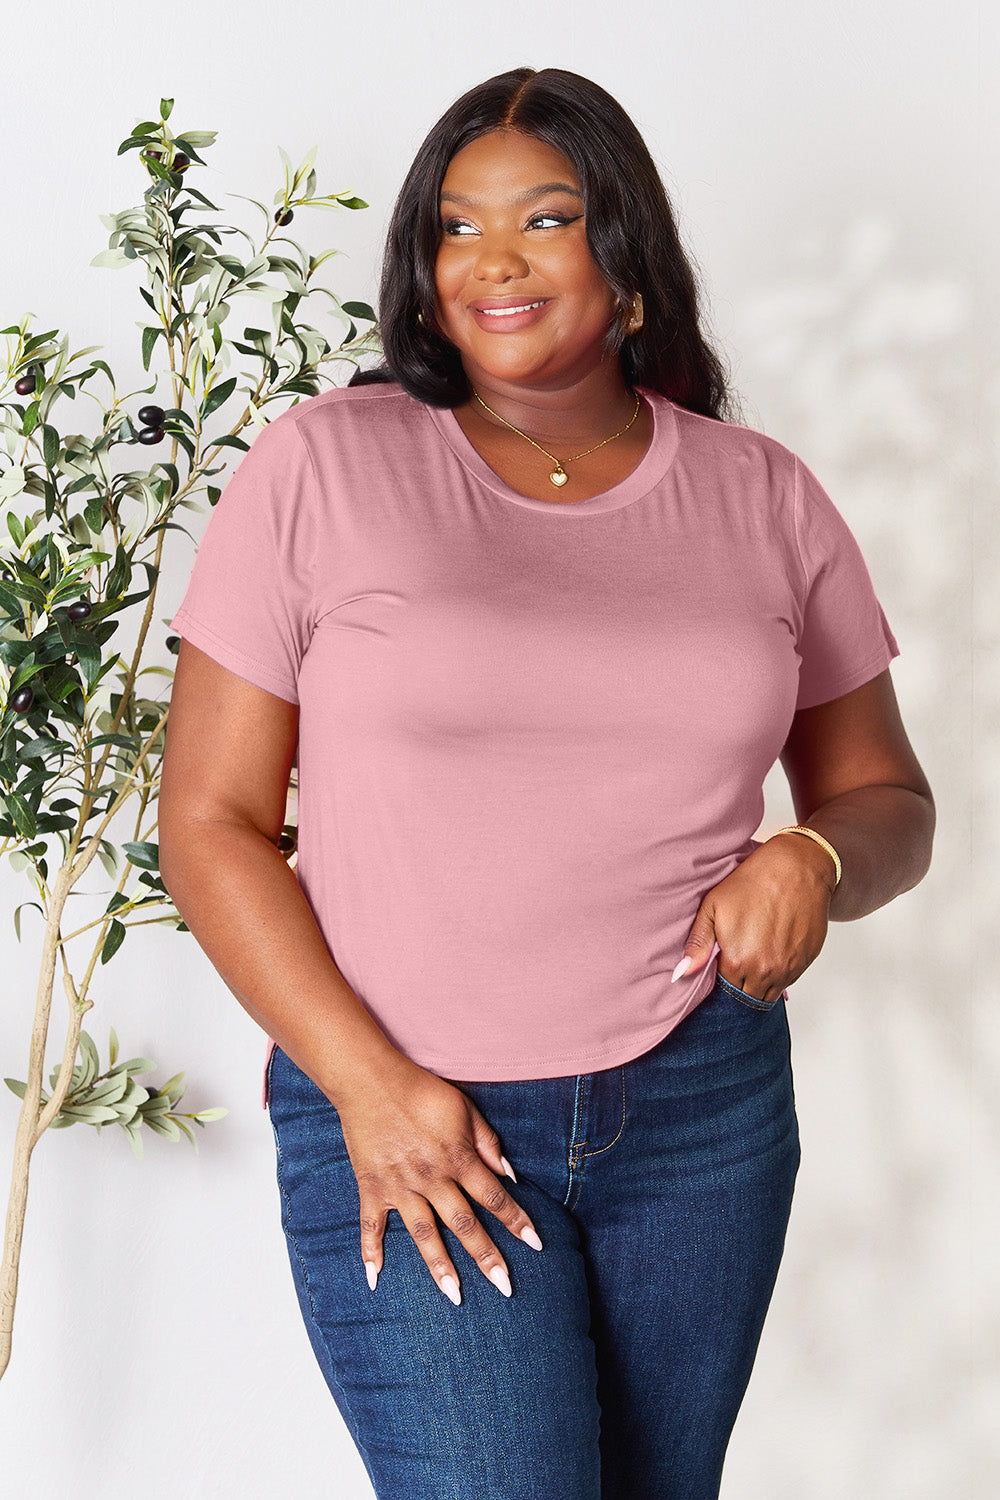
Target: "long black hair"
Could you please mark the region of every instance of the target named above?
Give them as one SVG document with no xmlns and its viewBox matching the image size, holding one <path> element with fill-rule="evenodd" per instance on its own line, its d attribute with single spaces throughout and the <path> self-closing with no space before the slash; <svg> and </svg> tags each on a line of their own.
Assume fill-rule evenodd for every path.
<svg viewBox="0 0 1000 1500">
<path fill-rule="evenodd" d="M 444 113 L 421 145 L 401 189 L 390 221 L 381 274 L 378 322 L 386 365 L 376 371 L 358 371 L 351 383 L 394 379 L 421 402 L 451 408 L 469 398 L 470 387 L 457 349 L 439 333 L 435 320 L 435 264 L 440 235 L 440 189 L 451 158 L 471 141 L 498 129 L 516 130 L 556 148 L 572 162 L 582 187 L 589 249 L 599 270 L 626 310 L 638 291 L 644 300 L 644 324 L 638 333 L 626 336 L 623 319 L 616 320 L 609 335 L 610 349 L 619 351 L 625 381 L 650 388 L 689 409 L 725 421 L 733 404 L 720 358 L 700 329 L 698 282 L 680 241 L 674 214 L 653 160 L 636 126 L 618 102 L 597 84 L 570 71 L 524 67 L 505 72 L 469 90 Z"/>
</svg>

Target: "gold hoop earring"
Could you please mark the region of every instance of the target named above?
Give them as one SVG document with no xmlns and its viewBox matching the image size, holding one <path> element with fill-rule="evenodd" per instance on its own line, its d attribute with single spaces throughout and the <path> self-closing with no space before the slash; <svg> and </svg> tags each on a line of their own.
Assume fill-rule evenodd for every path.
<svg viewBox="0 0 1000 1500">
<path fill-rule="evenodd" d="M 418 308 L 417 319 L 418 325 L 422 328 L 426 328 L 426 323 L 422 311 Z"/>
</svg>

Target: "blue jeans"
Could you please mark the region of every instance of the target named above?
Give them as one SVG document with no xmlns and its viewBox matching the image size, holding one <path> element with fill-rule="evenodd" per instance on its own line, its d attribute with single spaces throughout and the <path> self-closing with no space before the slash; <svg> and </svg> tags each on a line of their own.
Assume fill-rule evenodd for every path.
<svg viewBox="0 0 1000 1500">
<path fill-rule="evenodd" d="M 514 1296 L 501 1297 L 446 1226 L 441 1231 L 463 1284 L 458 1307 L 439 1291 L 396 1209 L 387 1215 L 383 1271 L 370 1292 L 360 1254 L 358 1189 L 334 1107 L 279 1048 L 269 1068 L 269 1107 L 276 1143 L 282 1218 L 299 1303 L 317 1360 L 381 1500 L 712 1500 L 719 1492 L 725 1450 L 747 1385 L 781 1257 L 799 1157 L 784 996 L 767 1007 L 720 978 L 706 1000 L 657 1046 L 623 1065 L 586 1074 L 529 1081 L 456 1082 L 498 1132 L 518 1180 L 503 1185 L 525 1207 L 544 1243 L 540 1254 L 516 1238 L 479 1205 L 474 1208 L 508 1263 Z"/>
</svg>

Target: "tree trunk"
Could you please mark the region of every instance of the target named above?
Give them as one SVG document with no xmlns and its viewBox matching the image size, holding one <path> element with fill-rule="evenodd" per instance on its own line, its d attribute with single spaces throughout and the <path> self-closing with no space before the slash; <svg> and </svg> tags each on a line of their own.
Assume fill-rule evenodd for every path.
<svg viewBox="0 0 1000 1500">
<path fill-rule="evenodd" d="M 0 1379 L 8 1366 L 12 1341 L 12 1326 L 16 1301 L 19 1264 L 27 1199 L 30 1159 L 37 1140 L 44 1066 L 53 991 L 58 941 L 62 914 L 73 877 L 70 861 L 59 870 L 51 895 L 45 931 L 30 1049 L 25 1095 L 18 1120 L 0 1280 Z"/>
</svg>

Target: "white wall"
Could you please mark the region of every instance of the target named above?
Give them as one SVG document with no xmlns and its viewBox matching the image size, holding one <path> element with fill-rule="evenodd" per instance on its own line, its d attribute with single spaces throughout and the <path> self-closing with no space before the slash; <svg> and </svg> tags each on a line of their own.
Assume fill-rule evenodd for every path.
<svg viewBox="0 0 1000 1500">
<path fill-rule="evenodd" d="M 487 12 L 449 0 L 417 7 L 305 3 L 69 7 L 38 0 L 4 21 L 1 326 L 33 310 L 37 328 L 61 328 L 140 384 L 135 323 L 143 314 L 132 274 L 88 267 L 107 239 L 97 216 L 136 202 L 143 188 L 136 157 L 113 154 L 132 124 L 175 95 L 174 124 L 220 131 L 203 187 L 269 199 L 278 183 L 278 143 L 297 160 L 317 141 L 321 187 L 351 187 L 373 205 L 366 214 L 297 216 L 298 238 L 351 251 L 330 273 L 341 295 L 372 298 L 380 232 L 409 157 L 433 119 L 466 86 L 514 64 L 561 65 L 596 78 L 632 112 L 659 159 L 710 292 L 715 327 L 731 356 L 749 420 L 794 448 L 820 474 L 858 535 L 903 653 L 893 672 L 907 725 L 939 798 L 936 864 L 921 888 L 862 923 L 834 927 L 820 961 L 796 987 L 791 1011 L 804 1160 L 780 1284 L 726 1469 L 725 1500 L 932 1500 L 987 1496 L 987 1416 L 996 1395 L 996 1269 L 986 1205 L 1000 1033 L 992 1015 L 996 950 L 985 896 L 999 818 L 986 733 L 971 751 L 972 714 L 996 702 L 990 489 L 997 473 L 989 442 L 1000 390 L 985 333 L 995 315 L 996 145 L 996 9 L 974 0 L 821 4 L 704 0 L 696 5 L 509 3 Z M 103 1048 L 113 1023 L 128 1050 L 189 1071 L 189 1107 L 226 1103 L 230 1117 L 203 1133 L 201 1154 L 152 1138 L 139 1165 L 122 1135 L 77 1128 L 47 1136 L 35 1154 L 13 1362 L 0 1394 L 0 1451 L 9 1494 L 70 1488 L 84 1499 L 141 1490 L 145 1500 L 239 1500 L 279 1492 L 364 1498 L 368 1481 L 318 1373 L 297 1314 L 278 1218 L 270 1127 L 257 1099 L 263 1040 L 187 936 L 136 932 L 98 980 L 88 1026 Z M 0 1023 L 0 1073 L 23 1076 L 37 956 L 30 912 L 18 948 L 8 913 L 31 889 L 6 869 L 0 872 L 0 921 L 6 973 Z M 178 544 L 161 599 L 164 620 L 178 602 L 191 555 Z M 0 1160 L 8 1159 L 17 1101 L 0 1096 Z"/>
</svg>

